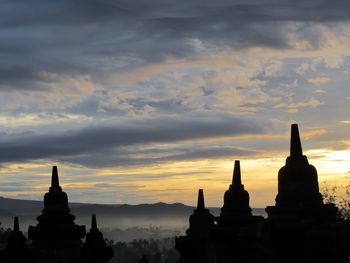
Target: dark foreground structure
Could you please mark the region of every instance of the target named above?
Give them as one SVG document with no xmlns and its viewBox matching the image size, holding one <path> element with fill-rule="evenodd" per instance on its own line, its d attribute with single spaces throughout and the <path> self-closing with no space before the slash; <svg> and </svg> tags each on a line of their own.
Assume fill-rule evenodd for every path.
<svg viewBox="0 0 350 263">
<path fill-rule="evenodd" d="M 308 159 L 303 153 L 297 124 L 293 124 L 291 128 L 291 136 L 290 155 L 286 160 L 286 164 L 280 170 L 278 174 L 278 192 L 275 206 L 266 207 L 267 218 L 252 216 L 249 204 L 249 196 L 241 181 L 240 161 L 235 161 L 232 183 L 224 196 L 224 203 L 219 217 L 215 219 L 205 207 L 204 202 L 203 190 L 199 190 L 197 210 L 190 216 L 190 226 L 185 235 L 176 239 L 176 247 L 181 256 L 179 263 L 345 263 L 349 262 L 350 248 L 350 223 L 337 217 L 338 208 L 333 204 L 324 204 L 322 195 L 319 191 L 317 170 L 308 163 Z"/>
<path fill-rule="evenodd" d="M 18 217 L 15 217 L 13 230 L 11 233 L 5 250 L 0 253 L 0 262 L 5 263 L 102 263 L 107 262 L 112 258 L 113 254 L 112 248 L 107 246 L 102 234 L 97 227 L 96 216 L 92 215 L 91 230 L 86 234 L 85 226 L 79 226 L 74 223 L 75 216 L 71 214 L 68 205 L 68 198 L 66 193 L 62 191 L 59 182 L 57 167 L 54 166 L 52 172 L 51 187 L 44 197 L 44 208 L 41 215 L 37 217 L 38 223 L 36 226 L 29 226 L 28 233 L 29 242 L 19 229 Z M 85 242 L 81 241 L 85 236 Z"/>
</svg>

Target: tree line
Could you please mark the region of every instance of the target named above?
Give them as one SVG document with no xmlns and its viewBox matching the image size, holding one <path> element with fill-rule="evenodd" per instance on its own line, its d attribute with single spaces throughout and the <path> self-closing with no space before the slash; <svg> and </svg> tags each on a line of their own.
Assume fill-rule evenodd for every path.
<svg viewBox="0 0 350 263">
<path fill-rule="evenodd" d="M 111 240 L 107 240 L 109 246 L 113 248 L 114 252 L 114 256 L 110 262 L 111 263 L 138 263 L 140 258 L 142 254 L 146 255 L 150 262 L 155 263 L 175 263 L 179 260 L 179 255 L 175 248 L 175 237 L 166 237 L 168 238 L 152 239 L 136 239 L 130 242 L 115 242 Z M 8 236 L 11 231 L 9 228 L 5 229 L 0 223 L 0 250 L 4 249 L 6 245 Z"/>
</svg>

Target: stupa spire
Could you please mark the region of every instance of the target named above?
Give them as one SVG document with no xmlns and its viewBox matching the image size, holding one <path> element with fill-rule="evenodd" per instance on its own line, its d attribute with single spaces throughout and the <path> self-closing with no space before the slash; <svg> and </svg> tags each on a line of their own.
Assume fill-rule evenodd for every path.
<svg viewBox="0 0 350 263">
<path fill-rule="evenodd" d="M 32 257 L 33 255 L 31 251 L 30 252 L 27 245 L 27 241 L 25 237 L 19 228 L 19 221 L 17 216 L 15 216 L 13 222 L 13 229 L 9 234 L 5 248 L 1 250 L 0 254 L 1 260 L 1 262 L 6 263 L 21 263 L 23 262 L 30 263 L 34 262 Z"/>
<path fill-rule="evenodd" d="M 292 124 L 291 127 L 291 132 L 290 151 L 290 156 L 293 157 L 299 157 L 303 155 L 302 150 L 301 142 L 299 133 L 298 124 Z"/>
<path fill-rule="evenodd" d="M 301 143 L 298 126 L 297 124 L 292 124 L 291 127 L 290 150 L 290 155 L 286 160 L 286 164 L 278 171 L 278 193 L 276 197 L 276 206 L 281 207 L 294 209 L 300 207 L 320 207 L 323 203 L 322 196 L 319 191 L 317 171 L 314 166 L 310 165 L 306 156 L 303 155 Z"/>
<path fill-rule="evenodd" d="M 197 210 L 204 210 L 205 208 L 205 203 L 204 198 L 203 189 L 199 189 L 198 194 L 197 206 Z"/>
<path fill-rule="evenodd" d="M 59 182 L 58 171 L 57 166 L 53 166 L 52 169 L 51 187 L 52 188 L 58 188 L 60 187 Z"/>
<path fill-rule="evenodd" d="M 20 231 L 19 228 L 19 221 L 17 216 L 14 217 L 14 222 L 13 231 L 15 232 L 19 232 Z"/>
<path fill-rule="evenodd" d="M 91 230 L 97 230 L 97 226 L 96 215 L 94 214 L 92 214 L 91 225 Z"/>
<path fill-rule="evenodd" d="M 96 215 L 92 213 L 91 222 L 91 228 L 89 232 L 87 233 L 84 244 L 83 245 L 83 261 L 81 262 L 108 262 L 113 256 L 113 249 L 107 245 L 104 239 L 102 234 L 97 227 L 96 219 Z"/>
<path fill-rule="evenodd" d="M 241 175 L 240 162 L 239 160 L 235 160 L 234 167 L 233 175 L 232 180 L 232 185 L 235 186 L 240 186 L 242 184 L 241 181 Z"/>
<path fill-rule="evenodd" d="M 251 210 L 249 203 L 249 193 L 244 189 L 244 185 L 242 184 L 241 175 L 240 161 L 235 159 L 233 173 L 232 182 L 229 187 L 229 189 L 225 192 L 224 197 L 224 204 L 221 210 L 220 216 L 218 220 L 218 224 L 223 225 L 229 225 L 236 221 L 235 219 L 238 215 L 240 219 L 244 217 L 250 218 L 252 217 Z"/>
<path fill-rule="evenodd" d="M 214 217 L 211 213 L 210 215 L 209 209 L 205 209 L 204 193 L 203 189 L 199 189 L 198 191 L 197 206 L 194 210 L 192 215 L 190 216 L 189 220 L 190 225 L 189 229 L 187 229 L 186 233 L 192 235 L 205 235 L 208 233 L 208 229 L 212 226 L 214 225 Z"/>
</svg>

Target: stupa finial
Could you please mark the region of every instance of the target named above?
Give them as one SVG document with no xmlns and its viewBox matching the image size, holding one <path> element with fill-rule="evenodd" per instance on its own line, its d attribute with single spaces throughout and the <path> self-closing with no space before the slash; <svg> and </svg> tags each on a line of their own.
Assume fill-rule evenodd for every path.
<svg viewBox="0 0 350 263">
<path fill-rule="evenodd" d="M 232 185 L 235 186 L 240 186 L 241 184 L 241 175 L 240 162 L 239 160 L 235 160 L 234 167 L 233 175 L 232 180 Z"/>
<path fill-rule="evenodd" d="M 51 188 L 58 188 L 60 187 L 59 182 L 58 171 L 57 166 L 53 166 L 52 169 L 52 175 L 51 184 Z"/>
<path fill-rule="evenodd" d="M 204 210 L 205 208 L 205 203 L 204 198 L 203 189 L 199 189 L 198 194 L 197 206 L 197 210 Z"/>
<path fill-rule="evenodd" d="M 18 216 L 15 216 L 14 219 L 14 223 L 13 230 L 14 232 L 18 232 L 19 230 L 19 223 Z"/>
<path fill-rule="evenodd" d="M 302 149 L 301 142 L 299 133 L 298 124 L 292 124 L 291 127 L 291 132 L 290 151 L 290 156 L 293 157 L 303 156 Z"/>
<path fill-rule="evenodd" d="M 91 229 L 97 230 L 95 229 L 97 229 L 97 225 L 96 216 L 95 214 L 92 214 L 91 225 Z"/>
</svg>

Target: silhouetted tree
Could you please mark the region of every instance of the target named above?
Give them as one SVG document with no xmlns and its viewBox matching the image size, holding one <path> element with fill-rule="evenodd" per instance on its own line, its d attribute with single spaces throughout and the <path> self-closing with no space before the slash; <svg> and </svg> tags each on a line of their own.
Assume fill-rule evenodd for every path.
<svg viewBox="0 0 350 263">
<path fill-rule="evenodd" d="M 342 186 L 338 186 L 330 185 L 326 182 L 324 182 L 324 186 L 322 188 L 322 193 L 324 200 L 325 203 L 332 203 L 337 205 L 339 209 L 338 213 L 338 217 L 345 220 L 350 220 L 350 179 L 349 177 L 346 184 Z M 344 193 L 341 195 L 339 194 Z"/>
</svg>

